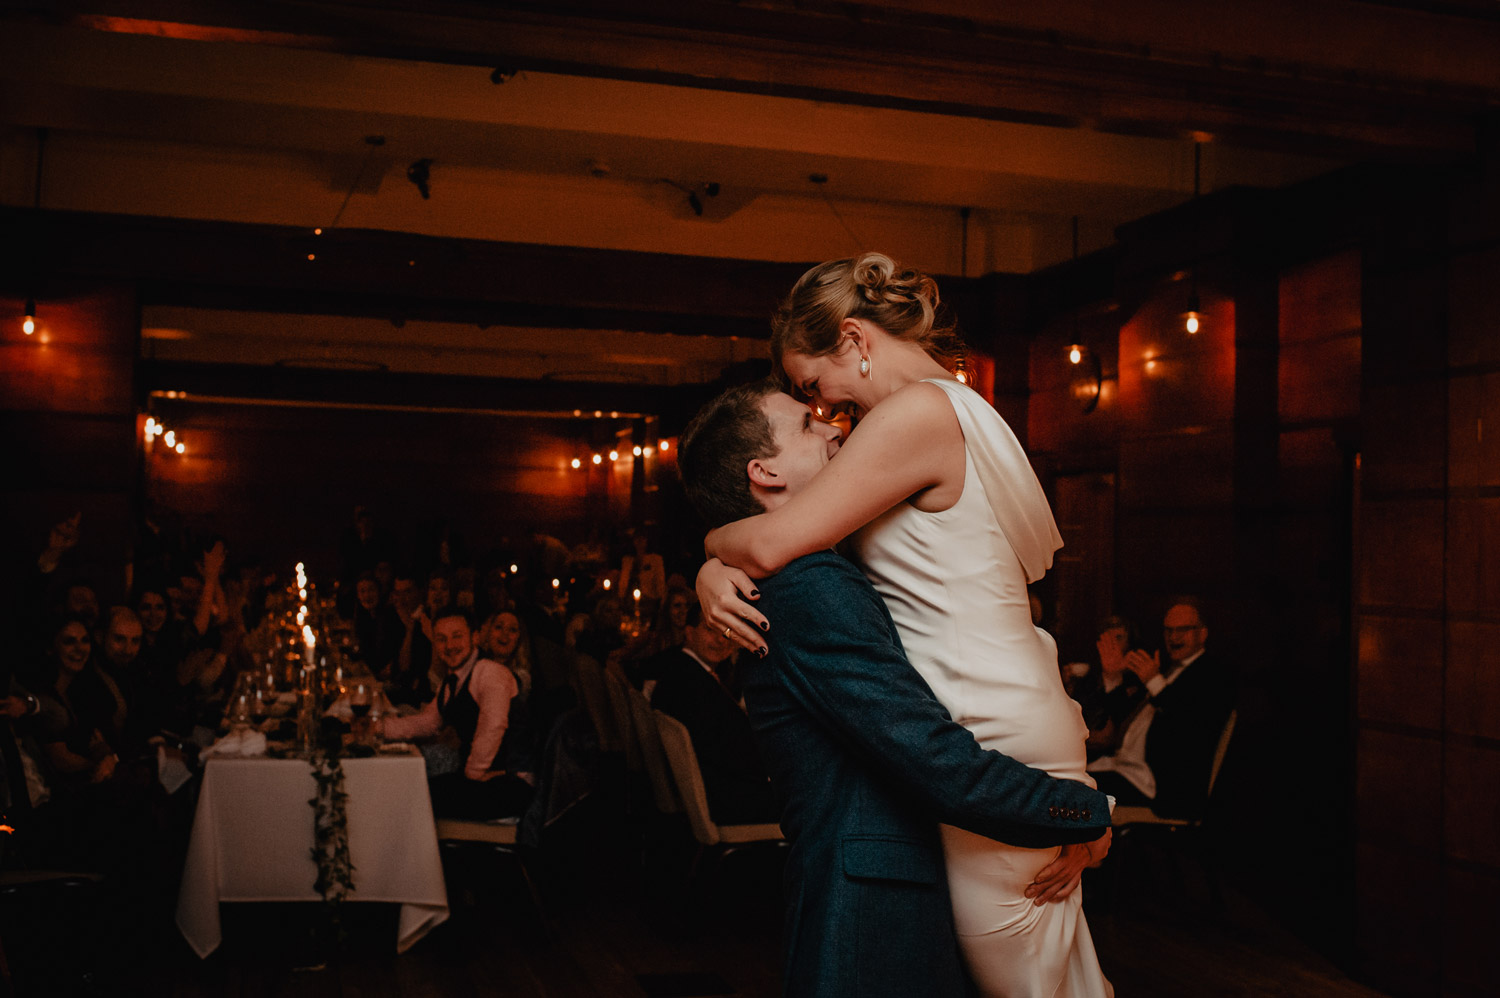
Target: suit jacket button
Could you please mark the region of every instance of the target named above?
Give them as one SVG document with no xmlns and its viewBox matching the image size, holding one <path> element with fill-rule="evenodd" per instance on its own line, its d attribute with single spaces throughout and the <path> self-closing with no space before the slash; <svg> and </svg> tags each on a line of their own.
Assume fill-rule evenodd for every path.
<svg viewBox="0 0 1500 998">
<path fill-rule="evenodd" d="M 1090 820 L 1090 813 L 1089 809 L 1084 809 L 1082 813 L 1083 818 L 1085 821 Z"/>
<path fill-rule="evenodd" d="M 1048 812 L 1049 816 L 1054 818 L 1058 817 L 1059 809 L 1057 805 L 1049 806 Z"/>
</svg>

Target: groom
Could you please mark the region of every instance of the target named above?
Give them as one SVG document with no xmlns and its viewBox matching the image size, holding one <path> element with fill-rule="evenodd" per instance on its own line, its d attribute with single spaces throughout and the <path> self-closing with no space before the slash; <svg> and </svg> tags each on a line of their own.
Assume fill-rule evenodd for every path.
<svg viewBox="0 0 1500 998">
<path fill-rule="evenodd" d="M 1035 848 L 1065 845 L 1062 857 L 1040 873 L 1033 897 L 1059 899 L 1073 889 L 1084 865 L 1104 854 L 1110 821 L 1107 797 L 1081 783 L 1057 780 L 979 745 L 969 731 L 954 722 L 906 658 L 882 598 L 851 563 L 829 550 L 800 558 L 760 584 L 758 607 L 776 626 L 767 656 L 749 669 L 744 692 L 758 744 L 783 805 L 781 825 L 791 845 L 786 874 L 785 993 L 790 996 L 962 996 L 967 990 L 953 924 L 937 823 L 944 822 L 1015 845 Z M 805 486 L 838 448 L 839 431 L 766 381 L 729 390 L 702 409 L 683 434 L 677 460 L 688 497 L 711 527 L 775 508 Z"/>
</svg>

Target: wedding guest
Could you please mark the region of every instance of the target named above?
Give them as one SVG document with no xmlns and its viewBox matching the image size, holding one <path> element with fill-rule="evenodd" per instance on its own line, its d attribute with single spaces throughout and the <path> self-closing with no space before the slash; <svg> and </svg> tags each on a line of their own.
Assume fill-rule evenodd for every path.
<svg viewBox="0 0 1500 998">
<path fill-rule="evenodd" d="M 1100 623 L 1096 644 L 1098 663 L 1088 663 L 1088 671 L 1080 676 L 1070 677 L 1069 693 L 1080 705 L 1088 730 L 1087 747 L 1090 760 L 1116 752 L 1129 720 L 1146 696 L 1145 688 L 1136 674 L 1126 667 L 1126 654 L 1139 644 L 1134 626 L 1122 616 L 1110 616 Z"/>
<path fill-rule="evenodd" d="M 519 616 L 513 611 L 505 610 L 489 616 L 480 629 L 478 641 L 479 648 L 485 656 L 509 669 L 517 680 L 520 695 L 523 700 L 529 695 L 532 683 L 532 647 L 524 625 Z"/>
<path fill-rule="evenodd" d="M 1207 801 L 1207 783 L 1216 744 L 1235 701 L 1234 676 L 1229 664 L 1205 651 L 1209 631 L 1198 599 L 1188 596 L 1172 599 L 1163 621 L 1166 662 L 1159 651 L 1149 654 L 1138 648 L 1125 654 L 1124 665 L 1144 684 L 1147 699 L 1126 726 L 1118 750 L 1087 765 L 1101 791 L 1115 796 L 1122 804 L 1149 805 L 1160 815 L 1174 817 L 1200 817 Z"/>
<path fill-rule="evenodd" d="M 519 710 L 519 684 L 510 669 L 480 655 L 469 614 L 460 608 L 449 607 L 439 610 L 433 624 L 433 641 L 445 674 L 437 694 L 409 717 L 389 717 L 380 722 L 379 735 L 386 740 L 430 739 L 438 737 L 445 728 L 454 730 L 465 762 L 461 772 L 435 776 L 430 783 L 434 812 L 440 816 L 481 820 L 520 815 L 532 797 L 535 780 L 530 768 L 519 757 L 520 725 L 512 723 L 512 712 Z"/>
<path fill-rule="evenodd" d="M 64 619 L 54 631 L 50 663 L 50 682 L 38 692 L 41 705 L 37 724 L 38 740 L 43 750 L 49 785 L 69 791 L 106 781 L 113 777 L 119 758 L 100 730 L 100 704 L 88 699 L 78 703 L 78 681 L 90 667 L 93 640 L 86 620 L 77 616 Z"/>
<path fill-rule="evenodd" d="M 436 569 L 427 578 L 425 601 L 414 609 L 406 623 L 406 632 L 387 688 L 395 690 L 401 699 L 392 696 L 393 702 L 421 703 L 441 681 L 440 659 L 436 652 L 432 631 L 435 615 L 452 605 L 451 578 L 445 569 Z"/>
<path fill-rule="evenodd" d="M 689 731 L 704 781 L 711 817 L 718 823 L 777 822 L 780 812 L 766 771 L 753 741 L 750 721 L 740 701 L 725 687 L 719 672 L 737 650 L 739 645 L 703 622 L 701 610 L 696 604 L 689 607 L 684 646 L 661 654 L 654 669 L 660 677 L 650 695 L 652 707 L 680 720 Z"/>
<path fill-rule="evenodd" d="M 644 619 L 652 619 L 666 595 L 666 577 L 662 556 L 650 551 L 650 536 L 644 526 L 636 530 L 632 538 L 634 554 L 626 555 L 622 561 L 619 574 L 618 592 L 622 600 L 632 600 L 635 589 L 640 589 L 639 611 Z"/>
<path fill-rule="evenodd" d="M 406 632 L 405 624 L 397 610 L 383 600 L 379 583 L 373 572 L 365 572 L 358 577 L 354 587 L 356 602 L 353 619 L 358 658 L 377 676 L 389 676 L 390 668 L 399 654 Z"/>
<path fill-rule="evenodd" d="M 696 593 L 684 585 L 671 587 L 650 628 L 611 655 L 620 663 L 628 679 L 639 689 L 645 682 L 659 678 L 652 670 L 652 661 L 664 652 L 681 648 L 686 641 L 686 628 L 690 610 L 697 601 Z"/>
</svg>

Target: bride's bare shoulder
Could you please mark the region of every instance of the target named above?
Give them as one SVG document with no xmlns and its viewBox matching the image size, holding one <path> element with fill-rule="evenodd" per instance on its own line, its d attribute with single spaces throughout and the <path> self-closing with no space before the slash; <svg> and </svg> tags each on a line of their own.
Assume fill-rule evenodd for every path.
<svg viewBox="0 0 1500 998">
<path fill-rule="evenodd" d="M 919 381 L 902 387 L 873 407 L 866 416 L 866 422 L 888 422 L 908 428 L 919 428 L 930 431 L 951 428 L 957 430 L 959 425 L 952 404 L 944 390 L 931 382 Z"/>
</svg>

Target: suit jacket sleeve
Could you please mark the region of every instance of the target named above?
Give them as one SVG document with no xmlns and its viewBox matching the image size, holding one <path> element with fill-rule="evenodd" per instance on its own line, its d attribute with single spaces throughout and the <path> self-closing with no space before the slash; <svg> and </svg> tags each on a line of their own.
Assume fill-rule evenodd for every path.
<svg viewBox="0 0 1500 998">
<path fill-rule="evenodd" d="M 883 601 L 853 565 L 837 555 L 820 553 L 796 561 L 773 579 L 763 581 L 760 608 L 771 621 L 769 666 L 777 669 L 793 695 L 883 778 L 896 782 L 939 820 L 1013 845 L 1032 848 L 1094 840 L 1111 824 L 1106 795 L 1080 782 L 1055 779 L 998 752 L 982 749 L 969 730 L 954 722 L 906 658 Z"/>
</svg>

